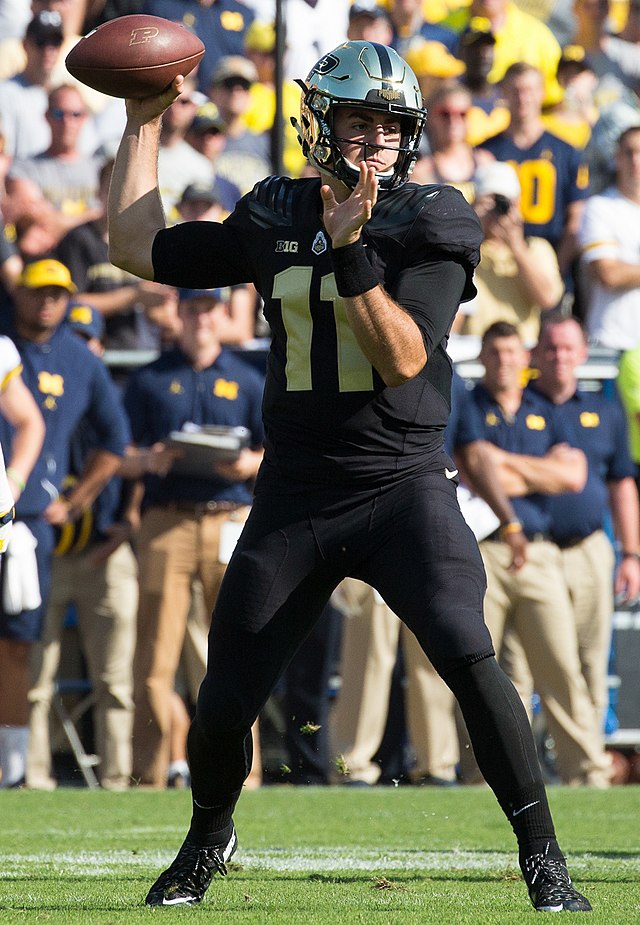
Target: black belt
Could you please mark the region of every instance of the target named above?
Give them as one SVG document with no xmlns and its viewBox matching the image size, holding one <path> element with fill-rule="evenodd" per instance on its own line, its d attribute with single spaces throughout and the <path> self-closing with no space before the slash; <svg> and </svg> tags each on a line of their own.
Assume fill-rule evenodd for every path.
<svg viewBox="0 0 640 925">
<path fill-rule="evenodd" d="M 530 542 L 552 542 L 551 538 L 548 534 L 541 532 L 537 532 L 530 534 L 525 533 L 526 539 Z M 494 542 L 505 542 L 499 527 L 498 529 L 484 539 Z"/>
<path fill-rule="evenodd" d="M 162 510 L 183 512 L 199 516 L 229 512 L 249 506 L 245 503 L 226 501 L 208 501 L 200 502 L 185 500 L 179 501 L 172 501 L 161 504 L 152 505 Z"/>
<path fill-rule="evenodd" d="M 579 536 L 575 537 L 561 540 L 554 540 L 560 549 L 568 549 L 576 546 L 583 542 L 588 536 Z"/>
</svg>

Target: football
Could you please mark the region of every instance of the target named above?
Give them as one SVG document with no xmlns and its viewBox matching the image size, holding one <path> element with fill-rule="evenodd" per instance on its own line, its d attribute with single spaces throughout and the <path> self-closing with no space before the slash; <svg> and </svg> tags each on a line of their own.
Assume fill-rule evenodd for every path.
<svg viewBox="0 0 640 925">
<path fill-rule="evenodd" d="M 168 87 L 178 74 L 186 75 L 199 63 L 205 51 L 202 41 L 182 25 L 157 16 L 134 14 L 115 18 L 102 24 L 79 40 L 66 57 L 66 67 L 70 74 L 82 83 L 109 96 L 138 99 L 159 94 Z"/>
</svg>

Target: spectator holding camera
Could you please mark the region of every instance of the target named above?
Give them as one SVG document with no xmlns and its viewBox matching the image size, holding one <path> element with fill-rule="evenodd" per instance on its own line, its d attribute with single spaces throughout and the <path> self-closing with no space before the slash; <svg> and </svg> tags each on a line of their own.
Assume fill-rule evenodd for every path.
<svg viewBox="0 0 640 925">
<path fill-rule="evenodd" d="M 507 163 L 493 162 L 478 168 L 475 179 L 476 195 L 474 207 L 483 227 L 484 240 L 481 246 L 481 262 L 475 273 L 475 282 L 478 293 L 473 302 L 466 305 L 462 333 L 480 335 L 495 321 L 507 321 L 515 325 L 524 343 L 533 344 L 537 341 L 541 314 L 557 305 L 562 295 L 563 285 L 555 252 L 550 243 L 543 238 L 525 236 L 523 218 L 518 205 L 520 186 L 516 171 Z"/>
</svg>

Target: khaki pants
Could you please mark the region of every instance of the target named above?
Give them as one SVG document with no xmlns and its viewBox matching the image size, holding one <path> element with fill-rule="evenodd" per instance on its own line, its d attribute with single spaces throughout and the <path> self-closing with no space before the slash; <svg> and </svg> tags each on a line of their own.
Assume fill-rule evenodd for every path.
<svg viewBox="0 0 640 925">
<path fill-rule="evenodd" d="M 151 507 L 143 516 L 138 539 L 140 595 L 138 613 L 138 634 L 134 664 L 134 688 L 135 712 L 133 746 L 134 777 L 139 783 L 164 788 L 169 758 L 170 703 L 184 642 L 194 580 L 199 578 L 202 588 L 207 627 L 226 567 L 219 559 L 221 529 L 228 521 L 245 522 L 249 509 L 197 514 L 167 507 Z M 194 648 L 202 654 L 204 637 L 202 619 L 194 607 L 189 656 L 194 659 Z M 189 673 L 193 676 L 193 665 Z"/>
<path fill-rule="evenodd" d="M 342 755 L 349 771 L 348 779 L 374 784 L 380 776 L 380 766 L 371 761 L 382 741 L 387 718 L 392 675 L 397 658 L 398 642 L 402 640 L 407 678 L 406 699 L 407 726 L 416 757 L 416 765 L 412 775 L 415 779 L 428 775 L 453 780 L 458 756 L 458 747 L 454 716 L 454 699 L 449 689 L 437 674 L 424 654 L 415 637 L 374 591 L 371 587 L 354 579 L 346 579 L 339 587 L 338 605 L 345 611 L 341 656 L 342 685 L 330 721 L 331 756 Z"/>
<path fill-rule="evenodd" d="M 527 564 L 516 573 L 509 572 L 510 550 L 505 544 L 486 540 L 480 543 L 488 584 L 485 600 L 485 619 L 493 640 L 496 652 L 500 652 L 507 627 L 514 629 L 523 645 L 536 689 L 541 699 L 550 731 L 556 743 L 558 772 L 564 784 L 607 787 L 609 763 L 596 730 L 595 712 L 580 665 L 574 612 L 565 581 L 561 551 L 554 543 L 543 541 L 529 543 Z"/>
<path fill-rule="evenodd" d="M 103 786 L 114 790 L 129 786 L 131 774 L 131 735 L 133 719 L 132 673 L 138 591 L 136 562 L 130 546 L 126 543 L 117 548 L 104 565 L 95 565 L 90 548 L 84 553 L 53 558 L 51 591 L 41 640 L 33 647 L 33 686 L 30 691 L 30 738 L 26 777 L 27 785 L 37 788 L 55 786 L 51 776 L 51 752 L 49 722 L 53 686 L 60 661 L 60 646 L 65 615 L 71 602 L 76 606 L 80 639 L 94 693 L 93 713 L 96 733 L 96 750 L 100 758 L 98 775 Z"/>
<path fill-rule="evenodd" d="M 611 641 L 612 614 L 614 609 L 613 592 L 613 580 L 615 557 L 612 545 L 604 531 L 598 530 L 574 546 L 561 550 L 562 567 L 573 607 L 580 665 L 594 709 L 595 732 L 604 746 L 604 722 L 608 701 L 608 665 Z M 530 701 L 534 686 L 526 654 L 515 631 L 505 633 L 500 657 L 503 665 L 523 698 Z"/>
</svg>

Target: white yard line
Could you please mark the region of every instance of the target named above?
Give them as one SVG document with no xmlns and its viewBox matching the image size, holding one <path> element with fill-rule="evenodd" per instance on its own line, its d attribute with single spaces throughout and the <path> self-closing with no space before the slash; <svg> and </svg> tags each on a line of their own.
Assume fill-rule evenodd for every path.
<svg viewBox="0 0 640 925">
<path fill-rule="evenodd" d="M 517 859 L 514 852 L 477 852 L 465 850 L 429 851 L 394 850 L 385 852 L 351 847 L 322 847 L 301 849 L 239 850 L 232 861 L 248 869 L 265 869 L 274 871 L 306 873 L 349 870 L 354 871 L 378 872 L 406 870 L 433 871 L 496 870 L 517 869 Z M 47 853 L 18 854 L 0 851 L 0 869 L 4 880 L 45 873 L 63 876 L 103 876 L 136 869 L 154 871 L 168 865 L 175 855 L 168 852 L 114 850 L 105 852 L 95 851 L 82 851 L 52 855 Z M 640 869 L 640 855 L 631 855 L 624 859 L 589 853 L 570 856 L 572 873 L 596 868 L 601 875 L 610 872 L 619 875 L 622 867 L 638 873 Z"/>
</svg>

